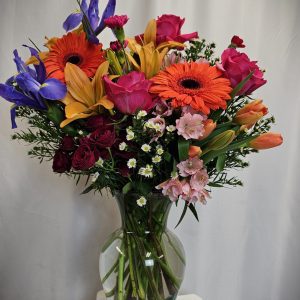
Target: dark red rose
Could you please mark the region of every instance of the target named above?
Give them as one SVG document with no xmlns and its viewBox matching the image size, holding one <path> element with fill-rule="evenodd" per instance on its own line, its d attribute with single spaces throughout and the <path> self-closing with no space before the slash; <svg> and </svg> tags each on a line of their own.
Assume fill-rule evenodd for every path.
<svg viewBox="0 0 300 300">
<path fill-rule="evenodd" d="M 110 120 L 105 116 L 101 115 L 96 115 L 98 116 L 93 116 L 87 119 L 86 123 L 86 127 L 89 132 L 92 132 L 102 127 L 103 131 L 107 129 L 112 129 L 113 127 L 113 125 L 109 125 L 113 122 Z"/>
<path fill-rule="evenodd" d="M 87 170 L 93 166 L 95 166 L 94 165 L 96 161 L 94 153 L 89 146 L 90 145 L 84 144 L 83 144 L 79 146 L 79 147 L 75 152 L 72 159 L 72 167 L 76 170 Z"/>
<path fill-rule="evenodd" d="M 71 159 L 69 155 L 61 150 L 57 150 L 54 156 L 53 161 L 53 165 L 52 167 L 54 172 L 58 173 L 62 173 L 70 171 L 71 167 Z"/>
<path fill-rule="evenodd" d="M 237 37 L 236 35 L 232 37 L 231 42 L 231 46 L 235 48 L 245 48 L 245 45 L 242 43 L 244 43 L 243 39 L 241 39 L 238 35 Z"/>
<path fill-rule="evenodd" d="M 60 150 L 66 151 L 67 152 L 71 152 L 75 151 L 76 147 L 75 142 L 73 138 L 74 137 L 66 136 L 65 136 L 62 141 L 61 143 Z"/>
<path fill-rule="evenodd" d="M 92 146 L 96 146 L 98 148 L 110 148 L 114 144 L 116 139 L 115 132 L 112 130 L 106 130 L 103 132 L 102 128 L 99 128 L 90 135 L 89 142 Z"/>
</svg>

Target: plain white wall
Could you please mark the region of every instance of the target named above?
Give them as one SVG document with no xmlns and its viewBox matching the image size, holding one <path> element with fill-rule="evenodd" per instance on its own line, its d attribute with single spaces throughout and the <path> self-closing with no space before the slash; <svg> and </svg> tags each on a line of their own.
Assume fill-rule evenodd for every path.
<svg viewBox="0 0 300 300">
<path fill-rule="evenodd" d="M 257 59 L 267 71 L 266 77 L 270 83 L 255 93 L 259 97 L 263 98 L 279 124 L 274 129 L 283 132 L 285 142 L 282 147 L 264 152 L 251 158 L 251 167 L 236 174 L 244 179 L 245 188 L 214 190 L 207 207 L 199 207 L 199 225 L 190 214 L 176 231 L 185 246 L 187 257 L 186 277 L 182 287 L 182 293 L 198 293 L 205 300 L 299 300 L 300 252 L 299 232 L 300 228 L 299 191 L 299 116 L 300 18 L 300 0 L 295 0 L 209 0 L 118 0 L 117 14 L 127 14 L 130 18 L 127 28 L 128 36 L 143 32 L 148 19 L 166 13 L 172 13 L 186 17 L 185 34 L 197 30 L 200 36 L 217 43 L 219 54 L 227 46 L 233 34 L 238 34 L 243 37 L 247 46 L 246 51 L 252 59 Z M 98 271 L 98 257 L 100 248 L 108 234 L 118 227 L 120 218 L 114 200 L 109 197 L 91 194 L 82 196 L 83 183 L 76 187 L 72 180 L 52 173 L 51 164 L 41 164 L 26 157 L 27 147 L 10 140 L 9 104 L 0 100 L 0 296 L 0 300 L 94 300 L 100 285 Z M 44 36 L 63 35 L 62 25 L 65 18 L 76 6 L 76 0 L 8 0 L 0 0 L 0 81 L 2 82 L 16 71 L 12 59 L 12 50 L 27 42 L 28 36 L 42 46 Z M 170 227 L 174 227 L 182 211 L 175 208 L 171 212 Z M 106 43 L 113 36 L 107 30 L 101 39 Z M 103 9 L 105 1 L 100 0 Z"/>
</svg>

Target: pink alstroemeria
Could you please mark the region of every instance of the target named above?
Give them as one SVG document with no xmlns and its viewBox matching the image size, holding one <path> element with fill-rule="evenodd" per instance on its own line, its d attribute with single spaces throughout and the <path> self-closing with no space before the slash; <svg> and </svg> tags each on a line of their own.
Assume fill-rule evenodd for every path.
<svg viewBox="0 0 300 300">
<path fill-rule="evenodd" d="M 206 169 L 202 169 L 196 173 L 191 177 L 190 184 L 192 188 L 193 189 L 199 192 L 203 190 L 204 188 L 208 183 L 209 178 L 207 173 Z"/>
<path fill-rule="evenodd" d="M 203 168 L 203 161 L 198 158 L 199 157 L 193 157 L 195 158 L 190 158 L 177 164 L 177 169 L 178 167 L 180 176 L 185 177 L 187 177 L 195 174 Z"/>
<path fill-rule="evenodd" d="M 162 194 L 169 197 L 171 201 L 177 201 L 179 197 L 182 193 L 182 186 L 181 182 L 177 179 L 171 179 L 162 183 L 155 188 L 158 189 L 162 189 Z"/>
<path fill-rule="evenodd" d="M 131 115 L 135 114 L 139 110 L 143 110 L 148 111 L 152 109 L 155 104 L 152 97 L 148 92 L 152 82 L 145 78 L 145 74 L 141 72 L 134 71 L 130 73 L 122 76 L 121 76 L 116 83 L 112 81 L 106 76 L 104 78 L 105 86 L 108 98 L 114 103 L 116 108 L 122 113 Z"/>
<path fill-rule="evenodd" d="M 197 114 L 185 113 L 180 119 L 176 120 L 176 127 L 179 135 L 183 136 L 186 140 L 191 139 L 197 139 L 203 135 L 204 131 L 204 123 L 203 125 L 204 118 L 201 114 Z"/>
</svg>

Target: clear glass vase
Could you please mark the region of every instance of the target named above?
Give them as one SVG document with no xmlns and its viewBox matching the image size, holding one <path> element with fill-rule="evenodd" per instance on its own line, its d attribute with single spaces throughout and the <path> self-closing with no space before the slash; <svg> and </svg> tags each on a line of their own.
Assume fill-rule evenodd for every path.
<svg viewBox="0 0 300 300">
<path fill-rule="evenodd" d="M 107 299 L 123 300 L 132 299 L 160 300 L 171 299 L 176 299 L 181 284 L 183 279 L 185 267 L 185 255 L 183 247 L 181 243 L 174 233 L 167 229 L 167 221 L 172 202 L 167 198 L 160 194 L 149 194 L 146 198 L 146 204 L 136 201 L 141 197 L 131 193 L 124 195 L 120 193 L 116 195 L 122 219 L 122 227 L 113 233 L 106 242 L 102 250 L 100 257 L 100 274 L 102 283 Z"/>
</svg>

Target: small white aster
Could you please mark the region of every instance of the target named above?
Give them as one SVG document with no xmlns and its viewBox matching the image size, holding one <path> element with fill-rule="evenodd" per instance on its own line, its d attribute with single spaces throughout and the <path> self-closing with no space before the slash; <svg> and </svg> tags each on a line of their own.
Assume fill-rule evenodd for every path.
<svg viewBox="0 0 300 300">
<path fill-rule="evenodd" d="M 153 176 L 153 166 L 151 165 L 146 165 L 146 167 L 143 167 L 139 169 L 139 175 L 141 175 L 145 177 L 152 178 Z"/>
<path fill-rule="evenodd" d="M 79 130 L 78 133 L 79 135 L 83 135 L 85 133 L 81 130 Z"/>
<path fill-rule="evenodd" d="M 103 167 L 104 161 L 101 157 L 100 157 L 98 161 L 96 162 L 96 166 L 101 167 Z"/>
<path fill-rule="evenodd" d="M 131 168 L 136 168 L 137 163 L 136 159 L 132 158 L 133 159 L 129 159 L 127 163 L 128 168 L 133 169 Z"/>
<path fill-rule="evenodd" d="M 144 127 L 152 129 L 154 129 L 154 125 L 155 126 L 153 122 L 151 121 L 147 121 L 144 125 Z"/>
<path fill-rule="evenodd" d="M 129 141 L 134 139 L 135 135 L 133 131 L 132 131 L 128 133 L 127 134 L 126 139 Z"/>
<path fill-rule="evenodd" d="M 126 150 L 127 146 L 128 145 L 124 142 L 123 142 L 119 144 L 119 150 L 122 151 Z"/>
<path fill-rule="evenodd" d="M 156 152 L 158 155 L 162 155 L 164 152 L 164 151 L 162 147 L 158 145 L 156 148 Z"/>
<path fill-rule="evenodd" d="M 150 152 L 151 150 L 151 146 L 148 144 L 143 144 L 141 148 L 144 152 Z"/>
<path fill-rule="evenodd" d="M 176 127 L 174 125 L 170 125 L 166 127 L 166 129 L 168 132 L 172 132 L 176 131 Z"/>
<path fill-rule="evenodd" d="M 161 156 L 157 155 L 153 157 L 152 160 L 153 163 L 160 163 L 162 160 Z"/>
<path fill-rule="evenodd" d="M 142 196 L 141 198 L 140 196 L 139 200 L 138 198 L 136 202 L 138 206 L 142 207 L 146 205 L 147 201 L 145 197 Z"/>
<path fill-rule="evenodd" d="M 134 132 L 132 131 L 132 127 L 130 126 L 126 128 L 127 135 L 128 134 Z"/>
<path fill-rule="evenodd" d="M 93 176 L 92 181 L 94 183 L 95 183 L 100 175 L 97 171 Z"/>
<path fill-rule="evenodd" d="M 154 130 L 159 132 L 160 130 L 161 132 L 161 128 L 159 124 L 154 124 L 153 128 Z"/>
<path fill-rule="evenodd" d="M 136 117 L 138 118 L 136 119 L 140 119 L 146 116 L 147 116 L 147 112 L 144 110 L 140 110 L 142 111 L 139 111 Z"/>
</svg>

